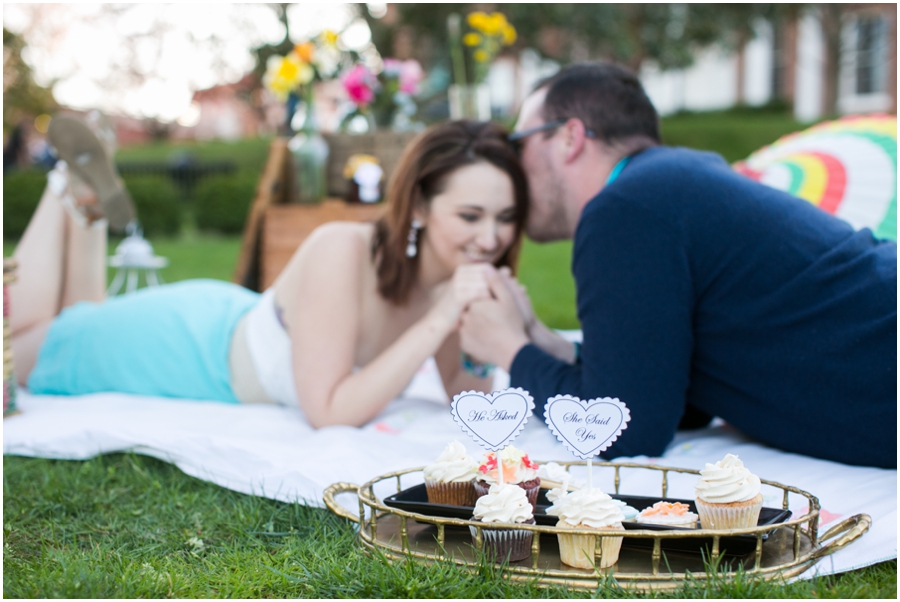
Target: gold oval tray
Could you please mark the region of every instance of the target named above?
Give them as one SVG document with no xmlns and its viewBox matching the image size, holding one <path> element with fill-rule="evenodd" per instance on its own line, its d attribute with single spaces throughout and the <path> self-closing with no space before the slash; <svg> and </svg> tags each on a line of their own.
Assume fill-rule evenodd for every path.
<svg viewBox="0 0 900 602">
<path fill-rule="evenodd" d="M 815 496 L 797 488 L 772 481 L 760 481 L 783 491 L 783 508 L 788 510 L 791 493 L 805 497 L 809 504 L 807 514 L 779 524 L 774 530 L 771 525 L 738 530 L 629 530 L 622 532 L 625 539 L 617 564 L 605 571 L 577 569 L 560 563 L 557 533 L 584 533 L 573 529 L 536 525 L 517 525 L 507 527 L 532 531 L 534 535 L 530 558 L 509 564 L 510 578 L 522 580 L 539 579 L 543 585 L 562 584 L 573 587 L 596 588 L 601 579 L 611 576 L 632 592 L 675 588 L 689 575 L 695 579 L 708 579 L 704 554 L 662 551 L 663 540 L 690 538 L 711 538 L 710 565 L 719 567 L 716 577 L 733 578 L 739 571 L 765 579 L 790 578 L 803 573 L 821 559 L 856 540 L 868 530 L 872 520 L 868 514 L 858 514 L 844 520 L 820 536 L 818 530 L 820 504 Z M 359 541 L 364 550 L 379 549 L 389 559 L 416 558 L 426 561 L 448 560 L 464 566 L 475 566 L 482 541 L 480 522 L 420 514 L 389 507 L 374 493 L 375 485 L 395 478 L 397 492 L 401 492 L 401 476 L 421 471 L 421 467 L 384 474 L 360 486 L 337 482 L 324 491 L 324 502 L 332 512 L 359 523 Z M 593 462 L 594 469 L 614 470 L 615 494 L 619 494 L 621 468 L 658 471 L 661 477 L 661 498 L 667 497 L 669 473 L 700 474 L 697 470 L 630 463 Z M 736 535 L 753 535 L 757 540 L 755 551 L 742 557 L 730 557 L 721 565 L 720 539 Z M 335 495 L 356 492 L 359 503 L 359 517 L 336 502 Z M 652 539 L 652 549 L 635 549 L 628 545 L 628 539 Z M 559 462 L 568 469 L 573 466 L 585 466 L 586 462 Z M 475 527 L 477 534 L 474 545 L 468 527 Z M 507 528 L 493 524 L 490 528 Z"/>
</svg>

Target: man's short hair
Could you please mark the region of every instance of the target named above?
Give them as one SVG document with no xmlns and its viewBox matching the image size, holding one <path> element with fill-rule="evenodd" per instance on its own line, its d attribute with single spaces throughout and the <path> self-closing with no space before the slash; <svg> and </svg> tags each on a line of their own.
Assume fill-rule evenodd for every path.
<svg viewBox="0 0 900 602">
<path fill-rule="evenodd" d="M 543 106 L 543 117 L 546 123 L 561 119 L 578 118 L 607 145 L 644 139 L 649 147 L 660 142 L 659 117 L 637 77 L 630 71 L 620 66 L 607 63 L 578 63 L 565 67 L 555 74 L 538 82 L 535 91 L 546 88 L 547 92 Z"/>
</svg>

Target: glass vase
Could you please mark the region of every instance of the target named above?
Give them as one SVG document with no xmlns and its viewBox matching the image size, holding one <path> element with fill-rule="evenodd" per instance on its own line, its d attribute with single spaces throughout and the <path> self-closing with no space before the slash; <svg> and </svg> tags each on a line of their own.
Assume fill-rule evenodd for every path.
<svg viewBox="0 0 900 602">
<path fill-rule="evenodd" d="M 491 117 L 491 108 L 490 91 L 487 84 L 455 85 L 451 85 L 448 90 L 449 109 L 451 119 L 471 119 L 481 121 L 488 121 Z"/>
<path fill-rule="evenodd" d="M 294 200 L 298 203 L 318 203 L 327 196 L 327 162 L 330 148 L 318 129 L 314 108 L 314 104 L 310 95 L 307 99 L 305 105 L 305 114 L 300 129 L 291 139 L 288 143 L 288 148 L 291 153 L 294 172 Z"/>
</svg>

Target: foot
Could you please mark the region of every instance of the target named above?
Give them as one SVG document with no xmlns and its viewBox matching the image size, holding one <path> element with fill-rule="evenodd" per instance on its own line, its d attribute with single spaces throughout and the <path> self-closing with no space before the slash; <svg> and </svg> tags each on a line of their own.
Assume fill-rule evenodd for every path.
<svg viewBox="0 0 900 602">
<path fill-rule="evenodd" d="M 104 145 L 87 125 L 77 119 L 63 115 L 57 115 L 51 120 L 48 130 L 48 138 L 61 160 L 65 161 L 72 173 L 93 190 L 99 200 L 99 207 L 79 212 L 93 215 L 100 211 L 107 218 L 112 229 L 118 231 L 124 231 L 126 227 L 135 217 L 135 211 L 133 203 L 121 180 L 118 176 Z"/>
<path fill-rule="evenodd" d="M 90 187 L 69 171 L 67 162 L 60 160 L 48 174 L 48 187 L 67 211 L 72 219 L 83 228 L 91 227 L 100 222 L 104 225 L 108 223 L 105 219 L 105 214 L 97 196 Z"/>
</svg>

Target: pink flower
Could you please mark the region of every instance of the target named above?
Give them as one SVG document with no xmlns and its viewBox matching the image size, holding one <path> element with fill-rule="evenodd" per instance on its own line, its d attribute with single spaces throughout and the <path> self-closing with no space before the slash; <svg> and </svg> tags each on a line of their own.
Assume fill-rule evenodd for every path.
<svg viewBox="0 0 900 602">
<path fill-rule="evenodd" d="M 399 87 L 399 91 L 414 95 L 418 92 L 418 86 L 424 77 L 424 73 L 420 64 L 415 59 L 410 59 L 400 64 Z"/>
<path fill-rule="evenodd" d="M 375 97 L 375 90 L 379 85 L 376 78 L 367 67 L 361 64 L 357 64 L 341 76 L 341 80 L 351 100 L 358 106 L 363 106 L 372 102 Z"/>
<path fill-rule="evenodd" d="M 383 70 L 385 75 L 389 77 L 396 77 L 400 74 L 403 62 L 397 59 L 391 58 L 386 58 L 383 62 Z"/>
</svg>

